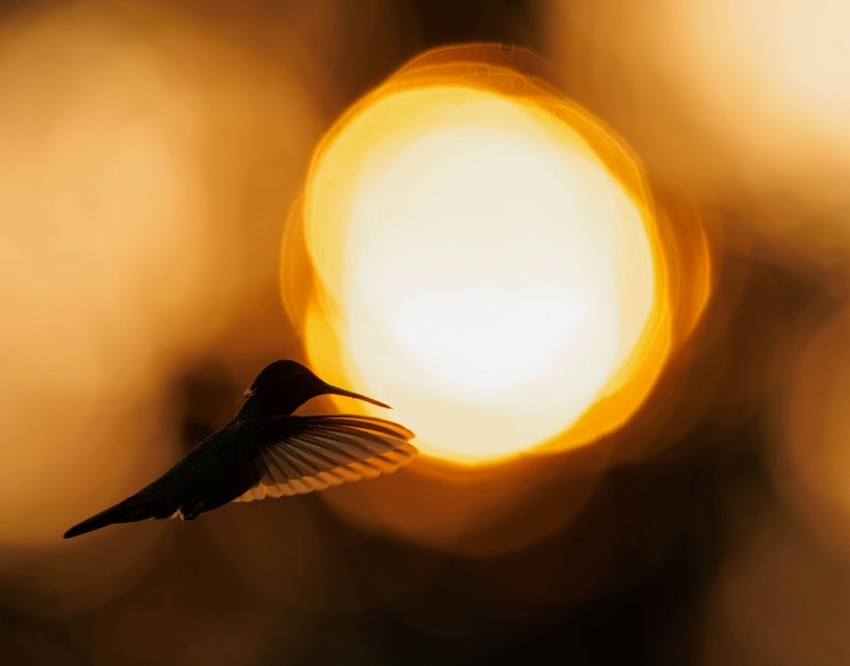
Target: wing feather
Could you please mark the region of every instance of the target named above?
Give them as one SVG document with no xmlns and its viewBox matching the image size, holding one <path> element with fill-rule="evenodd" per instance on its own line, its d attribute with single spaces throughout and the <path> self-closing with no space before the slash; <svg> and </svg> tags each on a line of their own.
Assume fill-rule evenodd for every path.
<svg viewBox="0 0 850 666">
<path fill-rule="evenodd" d="M 257 435 L 260 445 L 254 460 L 258 482 L 233 501 L 248 502 L 267 498 L 309 493 L 345 483 L 391 473 L 410 462 L 418 452 L 409 441 L 415 436 L 410 430 L 390 421 L 378 418 L 344 414 L 334 415 L 273 417 L 258 424 Z"/>
</svg>

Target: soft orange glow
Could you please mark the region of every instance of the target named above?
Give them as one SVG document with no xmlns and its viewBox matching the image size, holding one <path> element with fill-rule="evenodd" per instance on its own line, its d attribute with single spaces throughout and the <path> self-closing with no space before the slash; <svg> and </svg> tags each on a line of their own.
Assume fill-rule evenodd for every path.
<svg viewBox="0 0 850 666">
<path fill-rule="evenodd" d="M 462 64 L 470 55 L 485 63 L 487 47 L 475 48 L 425 55 L 355 106 L 328 135 L 316 154 L 303 205 L 303 237 L 318 283 L 315 295 L 298 303 L 304 283 L 288 276 L 287 302 L 304 331 L 309 358 L 321 374 L 370 392 L 393 404 L 398 419 L 417 431 L 419 446 L 430 455 L 457 462 L 494 461 L 555 439 L 558 447 L 575 447 L 624 423 L 645 398 L 669 354 L 674 339 L 668 271 L 658 227 L 639 167 L 623 146 L 597 122 L 545 86 L 508 68 Z M 604 415 L 592 408 L 604 400 Z"/>
<path fill-rule="evenodd" d="M 276 269 L 276 252 L 249 252 L 247 229 L 266 228 L 273 239 L 278 221 L 273 213 L 247 226 L 243 207 L 232 202 L 245 191 L 238 185 L 238 163 L 259 158 L 252 137 L 267 136 L 276 121 L 305 135 L 287 151 L 272 149 L 281 164 L 307 153 L 314 120 L 304 91 L 296 78 L 270 96 L 263 75 L 269 65 L 204 44 L 201 26 L 151 7 L 149 21 L 119 22 L 108 11 L 88 6 L 19 14 L 14 22 L 0 23 L 0 87 L 6 92 L 0 110 L 0 227 L 0 304 L 7 315 L 0 334 L 0 357 L 8 380 L 0 390 L 4 464 L 0 469 L 0 503 L 17 508 L 0 514 L 0 546 L 60 547 L 59 536 L 69 522 L 147 482 L 178 456 L 177 436 L 168 404 L 174 398 L 170 384 L 226 327 L 240 301 Z M 273 206 L 277 206 L 286 170 L 274 171 Z M 152 24 L 167 26 L 152 43 L 144 38 Z M 209 155 L 228 155 L 227 170 Z"/>
<path fill-rule="evenodd" d="M 565 84 L 617 126 L 642 155 L 657 184 L 692 198 L 718 219 L 730 241 L 752 252 L 778 257 L 781 261 L 818 265 L 845 272 L 850 264 L 850 227 L 846 223 L 850 204 L 848 153 L 850 146 L 850 45 L 846 37 L 850 6 L 845 0 L 800 1 L 796 0 L 654 0 L 628 4 L 615 0 L 548 0 L 540 5 L 546 54 L 566 69 Z M 725 218 L 718 212 L 731 209 L 746 211 L 741 217 Z"/>
<path fill-rule="evenodd" d="M 846 407 L 850 402 L 850 349 L 847 342 L 850 337 L 850 308 L 845 308 L 831 317 L 808 339 L 800 350 L 779 356 L 775 370 L 778 384 L 783 388 L 781 407 L 782 420 L 774 430 L 780 434 L 780 445 L 772 458 L 774 472 L 780 486 L 824 540 L 844 556 L 850 553 L 850 489 L 847 472 L 850 461 L 850 416 Z"/>
</svg>

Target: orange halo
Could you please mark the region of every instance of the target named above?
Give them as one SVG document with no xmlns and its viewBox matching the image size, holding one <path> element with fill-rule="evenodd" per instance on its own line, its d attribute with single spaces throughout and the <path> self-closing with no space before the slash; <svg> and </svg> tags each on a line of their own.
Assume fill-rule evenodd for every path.
<svg viewBox="0 0 850 666">
<path fill-rule="evenodd" d="M 305 193 L 285 238 L 283 270 L 284 299 L 291 318 L 301 331 L 311 364 L 332 382 L 370 392 L 397 408 L 394 417 L 415 429 L 422 452 L 439 460 L 467 464 L 497 462 L 531 450 L 560 450 L 580 447 L 623 425 L 645 400 L 674 348 L 690 331 L 707 301 L 710 280 L 707 245 L 699 227 L 684 239 L 656 212 L 639 163 L 611 131 L 539 78 L 545 67 L 528 52 L 484 45 L 438 49 L 414 60 L 348 110 L 324 138 L 314 156 Z M 347 403 L 342 407 L 372 413 L 370 406 Z"/>
</svg>

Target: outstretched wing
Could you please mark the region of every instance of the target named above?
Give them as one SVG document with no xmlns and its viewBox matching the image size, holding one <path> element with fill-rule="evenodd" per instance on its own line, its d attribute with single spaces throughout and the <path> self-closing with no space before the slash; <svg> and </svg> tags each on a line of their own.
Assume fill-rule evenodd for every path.
<svg viewBox="0 0 850 666">
<path fill-rule="evenodd" d="M 313 492 L 348 481 L 355 481 L 393 472 L 411 461 L 418 451 L 409 441 L 415 436 L 411 431 L 391 421 L 365 416 L 340 414 L 312 416 L 286 416 L 267 419 L 257 424 L 255 435 L 260 447 L 253 461 L 259 481 L 252 487 L 233 501 L 242 502 Z"/>
</svg>

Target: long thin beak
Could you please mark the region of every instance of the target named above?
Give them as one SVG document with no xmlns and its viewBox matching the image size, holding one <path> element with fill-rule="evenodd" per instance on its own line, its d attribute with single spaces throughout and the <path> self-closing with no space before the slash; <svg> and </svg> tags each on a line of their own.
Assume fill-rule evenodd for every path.
<svg viewBox="0 0 850 666">
<path fill-rule="evenodd" d="M 392 409 L 389 405 L 363 395 L 330 385 L 327 385 L 327 393 L 358 399 L 388 409 Z"/>
</svg>

